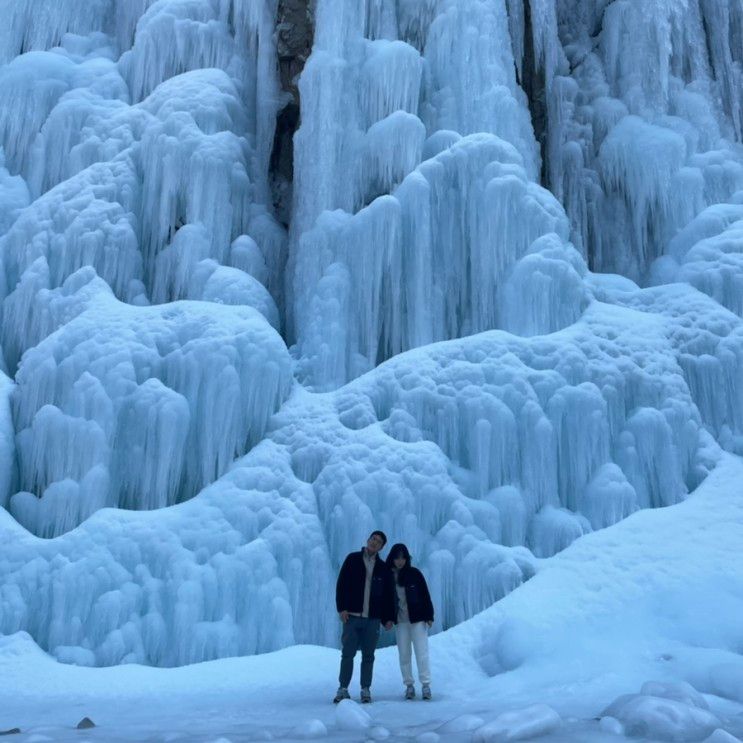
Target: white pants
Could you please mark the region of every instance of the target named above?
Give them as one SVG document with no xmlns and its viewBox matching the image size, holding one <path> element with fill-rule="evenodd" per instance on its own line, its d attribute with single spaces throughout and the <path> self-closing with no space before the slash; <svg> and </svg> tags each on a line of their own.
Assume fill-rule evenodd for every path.
<svg viewBox="0 0 743 743">
<path fill-rule="evenodd" d="M 431 681 L 428 646 L 428 628 L 425 622 L 412 623 L 408 622 L 403 622 L 396 625 L 396 637 L 401 671 L 405 685 L 413 685 L 412 662 L 412 652 L 414 648 L 420 684 L 429 685 Z"/>
</svg>

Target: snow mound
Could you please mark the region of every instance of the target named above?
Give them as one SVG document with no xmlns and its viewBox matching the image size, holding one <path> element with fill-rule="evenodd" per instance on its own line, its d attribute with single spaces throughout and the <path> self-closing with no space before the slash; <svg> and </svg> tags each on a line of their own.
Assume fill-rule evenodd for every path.
<svg viewBox="0 0 743 743">
<path fill-rule="evenodd" d="M 249 309 L 183 303 L 151 308 L 129 307 L 101 290 L 81 313 L 26 353 L 18 371 L 14 405 L 17 434 L 20 493 L 11 499 L 10 511 L 25 526 L 39 535 L 54 536 L 75 526 L 100 507 L 111 506 L 138 509 L 158 508 L 188 499 L 224 472 L 231 462 L 263 437 L 269 418 L 287 396 L 291 385 L 291 362 L 282 341 L 259 315 Z"/>
<path fill-rule="evenodd" d="M 715 694 L 743 703 L 743 663 L 726 663 L 714 667 L 710 671 L 711 688 L 710 691 Z"/>
<path fill-rule="evenodd" d="M 708 706 L 700 694 L 687 684 L 669 683 L 646 683 L 640 693 L 625 695 L 614 701 L 602 714 L 616 718 L 623 724 L 626 735 L 649 738 L 665 741 L 700 741 L 720 726 L 720 720 L 708 710 Z"/>
<path fill-rule="evenodd" d="M 371 725 L 371 716 L 355 702 L 349 699 L 343 699 L 337 706 L 335 710 L 335 717 L 336 727 L 341 730 L 356 731 L 367 730 Z"/>
<path fill-rule="evenodd" d="M 709 737 L 704 740 L 703 743 L 740 743 L 740 739 L 721 729 L 718 729 L 712 733 Z"/>
<path fill-rule="evenodd" d="M 289 736 L 301 739 L 308 739 L 325 738 L 328 733 L 326 726 L 321 720 L 315 719 L 309 719 L 292 729 Z"/>
</svg>

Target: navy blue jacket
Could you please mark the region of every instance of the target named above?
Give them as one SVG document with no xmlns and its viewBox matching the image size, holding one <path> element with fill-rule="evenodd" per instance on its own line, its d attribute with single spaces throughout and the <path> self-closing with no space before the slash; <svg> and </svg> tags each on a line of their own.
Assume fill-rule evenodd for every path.
<svg viewBox="0 0 743 743">
<path fill-rule="evenodd" d="M 364 593 L 366 577 L 366 569 L 363 558 L 363 550 L 349 554 L 345 559 L 338 576 L 336 587 L 336 607 L 338 612 L 345 611 L 356 614 L 361 614 L 363 610 Z M 380 620 L 384 624 L 395 621 L 396 615 L 394 578 L 391 571 L 382 559 L 377 555 L 372 575 L 369 609 L 369 617 Z"/>
</svg>

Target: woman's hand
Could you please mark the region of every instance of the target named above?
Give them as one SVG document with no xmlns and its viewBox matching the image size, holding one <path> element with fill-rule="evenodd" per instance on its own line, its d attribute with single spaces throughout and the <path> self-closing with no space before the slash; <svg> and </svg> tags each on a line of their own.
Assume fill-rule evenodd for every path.
<svg viewBox="0 0 743 743">
<path fill-rule="evenodd" d="M 433 622 L 432 620 L 428 620 L 427 622 L 427 626 L 430 628 L 433 624 Z"/>
</svg>

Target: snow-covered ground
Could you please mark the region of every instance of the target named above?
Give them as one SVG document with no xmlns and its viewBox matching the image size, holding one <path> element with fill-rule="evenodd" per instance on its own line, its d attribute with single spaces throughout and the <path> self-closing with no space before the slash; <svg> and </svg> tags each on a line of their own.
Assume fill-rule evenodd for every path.
<svg viewBox="0 0 743 743">
<path fill-rule="evenodd" d="M 331 705 L 340 656 L 338 650 L 306 645 L 250 657 L 230 658 L 171 669 L 127 665 L 105 668 L 86 668 L 60 664 L 41 651 L 24 632 L 0 640 L 0 729 L 20 727 L 19 741 L 67 740 L 216 741 L 329 739 L 340 740 L 500 741 L 537 738 L 541 741 L 617 741 L 621 732 L 651 741 L 702 741 L 719 729 L 743 738 L 743 577 L 739 564 L 743 542 L 743 460 L 728 454 L 688 500 L 666 508 L 640 511 L 615 525 L 584 537 L 545 564 L 534 578 L 467 622 L 431 638 L 434 700 L 404 702 L 395 648 L 378 650 L 372 706 Z M 80 732 L 74 726 L 87 715 L 98 727 Z M 718 732 L 712 739 L 716 743 L 735 740 Z M 599 720 L 613 702 L 612 719 Z"/>
</svg>

